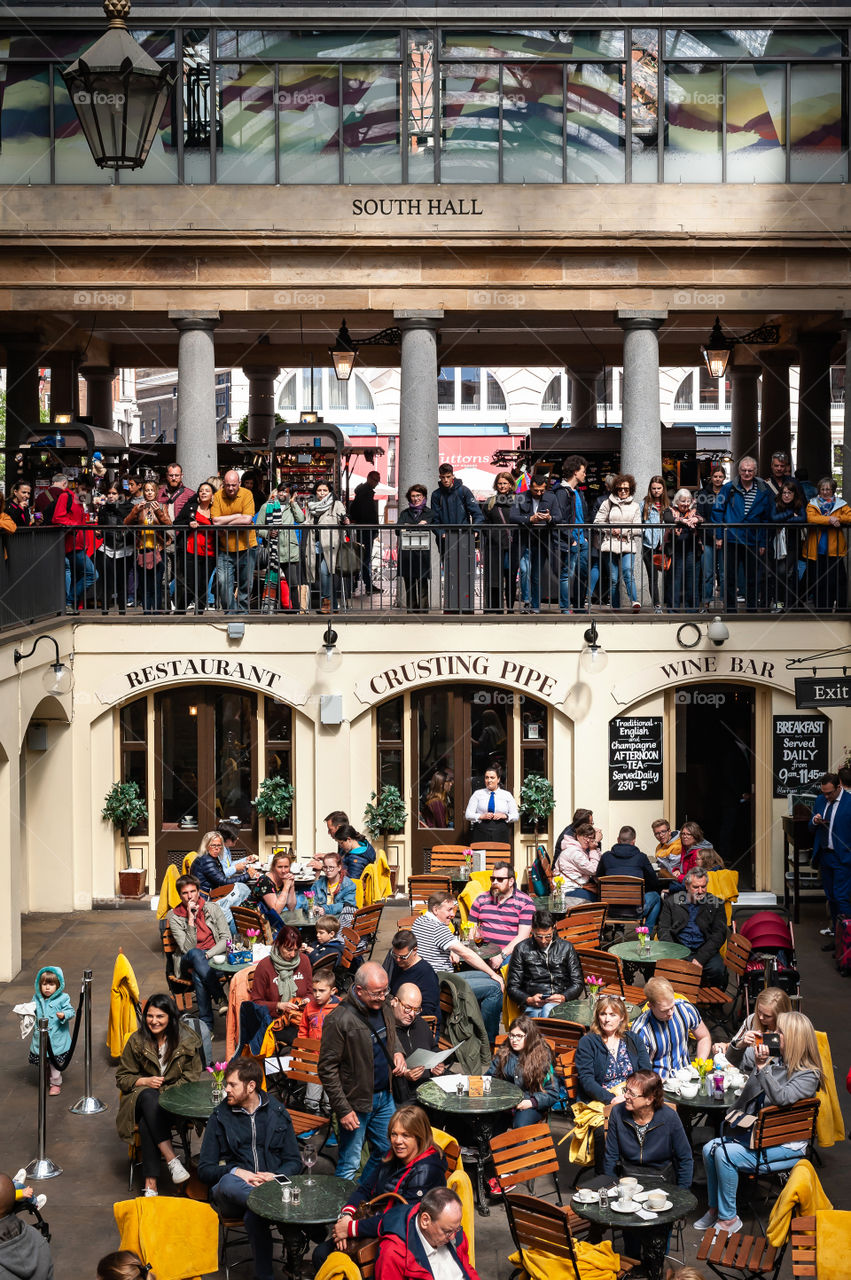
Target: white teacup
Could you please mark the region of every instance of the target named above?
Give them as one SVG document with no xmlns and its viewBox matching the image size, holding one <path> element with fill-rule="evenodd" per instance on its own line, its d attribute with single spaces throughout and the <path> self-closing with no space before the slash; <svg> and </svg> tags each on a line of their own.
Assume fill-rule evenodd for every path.
<svg viewBox="0 0 851 1280">
<path fill-rule="evenodd" d="M 679 1095 L 681 1091 L 682 1082 L 675 1077 L 677 1076 L 670 1076 L 666 1081 L 664 1086 L 667 1091 Z"/>
<path fill-rule="evenodd" d="M 622 1202 L 631 1202 L 634 1194 L 638 1186 L 638 1179 L 630 1177 L 620 1178 L 618 1183 L 619 1197 Z"/>
<path fill-rule="evenodd" d="M 696 1097 L 698 1090 L 698 1084 L 695 1082 L 683 1082 L 680 1086 L 679 1092 L 683 1098 L 692 1098 Z"/>
<path fill-rule="evenodd" d="M 649 1209 L 655 1211 L 661 1210 L 667 1200 L 666 1193 L 662 1190 L 656 1189 L 650 1191 L 646 1198 L 646 1204 Z"/>
</svg>

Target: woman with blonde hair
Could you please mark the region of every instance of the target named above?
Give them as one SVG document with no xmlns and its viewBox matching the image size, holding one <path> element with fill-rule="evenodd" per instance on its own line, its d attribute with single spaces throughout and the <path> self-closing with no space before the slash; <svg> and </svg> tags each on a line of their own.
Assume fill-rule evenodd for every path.
<svg viewBox="0 0 851 1280">
<path fill-rule="evenodd" d="M 724 1133 L 703 1146 L 703 1160 L 706 1171 L 709 1210 L 692 1225 L 700 1231 L 715 1226 L 718 1231 L 732 1234 L 741 1230 L 743 1225 L 735 1207 L 739 1170 L 754 1170 L 759 1156 L 761 1166 L 780 1170 L 791 1169 L 806 1152 L 807 1142 L 796 1141 L 763 1149 L 758 1153 L 750 1149 L 751 1128 L 758 1113 L 765 1106 L 788 1107 L 801 1100 L 813 1098 L 824 1081 L 814 1028 L 807 1016 L 795 1011 L 778 1014 L 779 1051 L 775 1051 L 763 1040 L 747 1047 L 741 1056 L 741 1067 L 750 1073 L 734 1110 L 725 1117 Z"/>
<path fill-rule="evenodd" d="M 654 475 L 650 479 L 642 510 L 642 519 L 645 526 L 643 533 L 642 558 L 648 582 L 651 588 L 651 597 L 655 613 L 661 613 L 663 599 L 661 586 L 666 554 L 664 550 L 664 532 L 661 528 L 665 511 L 671 507 L 663 475 Z"/>
<path fill-rule="evenodd" d="M 636 591 L 634 569 L 636 554 L 641 545 L 641 506 L 635 499 L 636 482 L 634 476 L 627 474 L 615 476 L 610 496 L 602 502 L 593 523 L 604 527 L 600 547 L 602 565 L 608 562 L 611 584 L 611 609 L 619 610 L 619 577 L 623 577 L 623 583 L 634 613 L 640 611 L 641 606 Z"/>
<path fill-rule="evenodd" d="M 734 1066 L 738 1066 L 746 1049 L 753 1046 L 765 1032 L 773 1032 L 777 1030 L 777 1019 L 780 1014 L 793 1011 L 791 1001 L 786 992 L 776 987 L 766 987 L 760 992 L 755 1001 L 753 1012 L 747 1017 L 729 1043 L 719 1042 L 713 1046 L 713 1053 L 723 1052 Z"/>
</svg>

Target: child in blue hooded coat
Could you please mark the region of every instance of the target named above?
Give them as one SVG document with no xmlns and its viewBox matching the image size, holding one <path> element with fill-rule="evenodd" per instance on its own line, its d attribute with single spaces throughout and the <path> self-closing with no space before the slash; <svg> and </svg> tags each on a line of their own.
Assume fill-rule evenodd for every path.
<svg viewBox="0 0 851 1280">
<path fill-rule="evenodd" d="M 62 1076 L 61 1071 L 67 1065 L 71 1043 L 71 1032 L 70 1023 L 76 1013 L 65 990 L 64 976 L 62 970 L 56 966 L 45 966 L 38 971 L 34 985 L 34 996 L 36 1011 L 36 1022 L 30 1046 L 29 1059 L 30 1064 L 37 1064 L 39 1059 L 39 1021 L 43 1018 L 47 1019 L 47 1028 L 51 1051 L 58 1064 L 58 1069 L 48 1058 L 50 1094 L 55 1096 L 61 1092 Z"/>
</svg>

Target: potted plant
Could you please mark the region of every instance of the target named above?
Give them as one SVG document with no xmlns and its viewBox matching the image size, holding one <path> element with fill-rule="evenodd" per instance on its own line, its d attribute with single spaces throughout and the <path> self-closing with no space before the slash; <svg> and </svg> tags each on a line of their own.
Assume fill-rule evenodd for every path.
<svg viewBox="0 0 851 1280">
<path fill-rule="evenodd" d="M 364 808 L 364 824 L 366 829 L 373 838 L 384 837 L 386 842 L 386 837 L 391 834 L 398 834 L 404 830 L 408 815 L 404 802 L 398 789 L 389 783 L 380 788 L 379 794 L 371 792 L 370 801 Z"/>
<path fill-rule="evenodd" d="M 134 781 L 114 783 L 107 794 L 101 816 L 121 832 L 125 851 L 125 868 L 119 871 L 119 892 L 122 897 L 142 897 L 146 891 L 146 873 L 145 868 L 132 868 L 129 841 L 129 832 L 148 820 L 148 813 L 146 805 L 139 792 L 138 784 Z"/>
<path fill-rule="evenodd" d="M 547 825 L 555 806 L 553 785 L 545 776 L 533 773 L 526 776 L 522 783 L 520 791 L 520 808 L 522 813 L 534 823 L 535 842 L 538 843 L 539 827 Z"/>
<path fill-rule="evenodd" d="M 286 824 L 292 809 L 294 794 L 294 785 L 279 776 L 263 778 L 259 786 L 258 793 L 252 803 L 261 817 L 273 823 L 276 843 L 279 835 L 279 827 Z"/>
</svg>

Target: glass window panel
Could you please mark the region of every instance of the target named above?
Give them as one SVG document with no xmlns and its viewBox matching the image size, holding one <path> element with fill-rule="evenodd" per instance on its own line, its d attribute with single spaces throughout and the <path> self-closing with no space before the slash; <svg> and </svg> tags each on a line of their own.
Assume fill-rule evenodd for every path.
<svg viewBox="0 0 851 1280">
<path fill-rule="evenodd" d="M 359 410 L 370 410 L 374 409 L 374 403 L 373 398 L 368 386 L 361 377 L 356 374 L 354 378 L 355 390 L 355 407 Z"/>
<path fill-rule="evenodd" d="M 218 67 L 218 97 L 222 136 L 217 162 L 217 183 L 275 183 L 274 143 L 273 72 L 261 66 L 241 64 Z"/>
<path fill-rule="evenodd" d="M 398 31 L 384 31 L 378 30 L 367 32 L 341 31 L 222 30 L 217 33 L 218 58 L 261 58 L 267 61 L 282 59 L 317 59 L 324 62 L 333 59 L 392 59 L 400 57 L 400 35 Z"/>
<path fill-rule="evenodd" d="M 54 76 L 55 179 L 57 184 L 93 184 L 106 185 L 112 183 L 112 170 L 99 169 L 95 164 L 81 128 L 76 112 L 61 78 L 57 72 Z"/>
<path fill-rule="evenodd" d="M 700 367 L 699 372 L 699 408 L 704 409 L 717 409 L 719 405 L 719 383 L 717 379 L 713 378 L 705 367 Z"/>
<path fill-rule="evenodd" d="M 147 738 L 147 702 L 144 697 L 122 707 L 120 714 L 120 726 L 122 745 L 131 743 L 144 744 Z"/>
<path fill-rule="evenodd" d="M 278 72 L 279 134 L 280 140 L 280 175 L 282 183 L 334 184 L 339 182 L 339 79 L 336 65 L 279 65 Z"/>
<path fill-rule="evenodd" d="M 808 30 L 736 29 L 721 30 L 679 29 L 667 29 L 665 36 L 666 56 L 681 59 L 703 59 L 717 57 L 736 59 L 769 57 L 774 58 L 795 56 L 834 58 L 842 56 L 842 43 L 841 36 L 814 23 Z"/>
<path fill-rule="evenodd" d="M 408 182 L 413 183 L 430 183 L 434 181 L 434 133 L 435 117 L 434 42 L 430 31 L 410 32 L 408 42 Z"/>
<path fill-rule="evenodd" d="M 508 182 L 542 183 L 563 181 L 563 68 L 559 66 L 537 66 L 512 64 L 503 68 L 503 181 Z"/>
<path fill-rule="evenodd" d="M 187 184 L 207 184 L 210 180 L 210 165 L 212 94 L 210 78 L 210 53 L 209 32 L 204 29 L 184 32 L 183 80 L 184 179 Z M 217 146 L 220 142 L 220 128 L 217 124 Z"/>
<path fill-rule="evenodd" d="M 461 368 L 460 375 L 461 407 L 479 409 L 480 405 L 480 394 L 481 372 L 478 368 Z"/>
<path fill-rule="evenodd" d="M 805 66 L 792 66 L 791 73 L 791 117 L 790 122 L 791 164 L 791 182 L 825 181 L 839 182 L 847 180 L 847 159 L 842 148 L 842 71 L 840 65 Z"/>
<path fill-rule="evenodd" d="M 632 33 L 632 89 L 631 96 L 632 152 L 631 161 L 633 182 L 656 182 L 658 178 L 658 44 L 659 34 L 656 28 L 644 29 L 634 29 Z"/>
<path fill-rule="evenodd" d="M 342 119 L 344 158 L 344 179 L 345 183 L 379 184 L 387 182 L 396 183 L 401 181 L 400 122 L 400 68 L 364 65 L 356 66 L 344 66 Z"/>
<path fill-rule="evenodd" d="M 0 64 L 0 183 L 11 185 L 17 183 L 48 183 L 50 179 L 50 147 L 49 68 L 31 64 Z"/>
<path fill-rule="evenodd" d="M 143 750 L 127 750 L 122 753 L 122 782 L 136 782 L 141 800 L 147 803 L 147 753 Z M 148 833 L 148 821 L 145 820 L 136 826 L 129 829 L 128 835 L 143 835 Z"/>
<path fill-rule="evenodd" d="M 689 372 L 680 384 L 676 392 L 674 400 L 674 408 L 680 410 L 686 410 L 691 411 L 693 406 L 693 373 Z"/>
<path fill-rule="evenodd" d="M 331 370 L 328 379 L 328 405 L 329 409 L 344 410 L 348 410 L 348 389 L 349 383 L 339 381 Z"/>
<path fill-rule="evenodd" d="M 498 67 L 480 64 L 459 65 L 444 68 L 442 76 L 440 181 L 496 182 L 498 178 L 499 96 Z"/>
<path fill-rule="evenodd" d="M 381 705 L 378 710 L 378 737 L 380 742 L 397 742 L 402 740 L 403 712 L 403 699 L 395 698 Z"/>
<path fill-rule="evenodd" d="M 304 368 L 302 372 L 302 408 L 313 410 L 321 410 L 323 406 L 322 377 L 322 370 Z M 312 382 L 313 393 L 311 397 L 311 383 Z"/>
<path fill-rule="evenodd" d="M 28 31 L 10 36 L 0 37 L 0 60 L 11 59 L 54 60 L 66 66 L 88 50 L 103 35 L 101 30 L 89 29 L 82 31 Z M 132 32 L 133 37 L 149 55 L 160 60 L 173 60 L 175 56 L 174 31 L 162 31 L 140 30 L 133 27 Z"/>
<path fill-rule="evenodd" d="M 505 397 L 499 381 L 491 374 L 487 373 L 487 405 L 488 409 L 504 410 L 506 407 Z"/>
<path fill-rule="evenodd" d="M 215 810 L 217 818 L 238 821 L 240 826 L 250 826 L 253 814 L 251 802 L 252 795 L 251 738 L 254 704 L 252 695 L 227 690 L 217 692 L 215 703 Z"/>
<path fill-rule="evenodd" d="M 402 793 L 403 784 L 402 761 L 402 753 L 400 749 L 382 749 L 379 753 L 379 791 L 386 785 L 394 786 Z"/>
<path fill-rule="evenodd" d="M 603 57 L 620 58 L 624 56 L 624 30 L 578 30 L 574 32 L 558 29 L 509 31 L 443 31 L 442 56 L 454 58 L 501 58 L 506 56 L 518 58 L 555 59 L 598 58 Z"/>
<path fill-rule="evenodd" d="M 164 827 L 175 826 L 185 817 L 191 819 L 194 826 L 198 824 L 198 797 L 199 781 L 198 774 L 197 713 L 190 716 L 189 709 L 197 695 L 192 689 L 177 689 L 164 696 L 161 702 L 161 720 L 162 736 L 159 744 L 162 786 L 162 819 Z"/>
<path fill-rule="evenodd" d="M 484 772 L 489 767 L 498 763 L 505 772 L 507 761 L 509 715 L 514 716 L 511 696 L 502 701 L 495 701 L 493 688 L 472 689 L 471 700 L 471 790 L 484 787 Z"/>
<path fill-rule="evenodd" d="M 268 741 L 287 742 L 291 739 L 292 712 L 290 706 L 267 698 L 265 706 L 266 737 Z"/>
<path fill-rule="evenodd" d="M 722 99 L 720 67 L 698 63 L 684 65 L 670 64 L 666 67 L 665 86 L 665 134 L 664 177 L 666 182 L 720 182 L 722 173 Z"/>
<path fill-rule="evenodd" d="M 445 408 L 454 409 L 455 403 L 455 370 L 451 368 L 441 368 L 438 374 L 438 405 Z"/>
<path fill-rule="evenodd" d="M 533 741 L 546 744 L 548 735 L 548 715 L 546 705 L 527 697 L 522 705 L 522 735 L 524 742 Z"/>
<path fill-rule="evenodd" d="M 727 166 L 726 177 L 728 182 L 785 182 L 786 172 L 785 143 L 785 70 L 782 66 L 767 64 L 752 65 L 738 64 L 727 67 L 727 115 L 726 132 Z"/>
<path fill-rule="evenodd" d="M 567 181 L 572 182 L 622 182 L 624 178 L 624 69 L 622 64 L 615 66 L 588 63 L 570 66 L 568 76 L 567 103 Z"/>
<path fill-rule="evenodd" d="M 561 406 L 561 375 L 557 374 L 551 380 L 544 392 L 541 405 L 542 410 L 549 410 L 558 411 Z"/>
<path fill-rule="evenodd" d="M 294 411 L 296 407 L 296 375 L 292 374 L 287 380 L 282 389 L 279 398 L 278 406 L 281 411 Z"/>
<path fill-rule="evenodd" d="M 417 740 L 417 756 L 419 767 L 416 801 L 420 828 L 454 829 L 454 780 L 455 776 L 453 698 L 449 691 L 435 690 L 412 695 L 412 712 Z"/>
<path fill-rule="evenodd" d="M 176 183 L 178 179 L 177 164 L 177 153 L 173 130 L 174 110 L 173 89 L 167 101 L 147 159 L 143 167 L 138 170 L 125 170 L 120 173 L 119 184 L 163 184 Z"/>
</svg>

